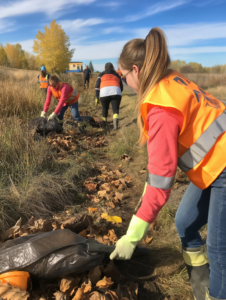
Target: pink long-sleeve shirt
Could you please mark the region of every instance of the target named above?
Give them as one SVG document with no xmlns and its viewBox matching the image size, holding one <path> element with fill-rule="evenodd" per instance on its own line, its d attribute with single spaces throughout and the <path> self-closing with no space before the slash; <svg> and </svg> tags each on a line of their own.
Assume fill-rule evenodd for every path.
<svg viewBox="0 0 226 300">
<path fill-rule="evenodd" d="M 68 105 L 64 102 L 67 100 L 69 93 L 74 89 L 69 85 L 64 83 L 62 84 L 61 93 L 61 97 L 57 106 L 54 112 L 57 116 L 59 114 L 62 108 L 62 107 Z M 47 95 L 46 100 L 45 102 L 43 112 L 44 110 L 47 114 L 50 104 L 51 104 L 51 100 L 52 96 L 51 87 L 49 86 L 47 91 Z M 58 91 L 59 89 L 59 83 L 56 89 L 53 90 Z"/>
<path fill-rule="evenodd" d="M 178 158 L 177 141 L 183 122 L 183 118 L 178 116 L 159 107 L 155 107 L 148 113 L 147 120 L 149 124 L 147 147 L 149 160 L 148 163 L 148 167 L 149 173 L 166 177 L 170 177 L 174 176 L 176 171 Z M 159 212 L 169 198 L 171 191 L 171 189 L 164 190 L 147 185 L 146 191 L 143 197 L 141 206 L 137 212 L 136 216 L 145 221 L 151 223 L 155 220 Z"/>
</svg>

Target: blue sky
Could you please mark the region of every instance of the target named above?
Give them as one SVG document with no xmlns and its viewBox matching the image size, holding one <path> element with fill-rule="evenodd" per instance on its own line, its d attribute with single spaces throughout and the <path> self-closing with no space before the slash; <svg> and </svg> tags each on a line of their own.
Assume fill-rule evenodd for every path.
<svg viewBox="0 0 226 300">
<path fill-rule="evenodd" d="M 178 59 L 188 61 L 195 61 L 200 63 L 204 66 L 212 66 L 218 64 L 226 64 L 226 0 L 177 0 L 157 1 L 145 0 L 141 1 L 135 0 L 46 0 L 6 0 L 0 2 L 0 42 L 4 44 L 9 43 L 20 43 L 26 51 L 32 52 L 33 41 L 38 30 L 43 30 L 44 26 L 49 24 L 54 19 L 60 24 L 70 38 L 71 46 L 76 49 L 74 54 L 73 61 L 83 61 L 85 66 L 91 59 L 96 70 L 102 71 L 106 62 L 111 60 L 117 68 L 117 59 L 124 44 L 132 38 L 145 38 L 152 27 L 159 27 L 163 29 L 167 37 L 170 55 L 172 60 Z"/>
</svg>

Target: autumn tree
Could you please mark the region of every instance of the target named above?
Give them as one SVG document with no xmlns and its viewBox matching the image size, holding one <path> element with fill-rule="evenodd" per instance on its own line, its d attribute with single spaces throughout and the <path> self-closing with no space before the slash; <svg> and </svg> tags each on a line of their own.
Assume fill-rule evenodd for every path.
<svg viewBox="0 0 226 300">
<path fill-rule="evenodd" d="M 8 43 L 7 43 L 5 47 L 5 52 L 7 56 L 9 63 L 10 67 L 15 68 L 20 68 L 20 59 L 19 54 L 15 46 L 16 45 L 12 45 Z"/>
<path fill-rule="evenodd" d="M 7 66 L 8 64 L 8 59 L 4 48 L 2 44 L 0 44 L 0 65 L 3 66 Z"/>
<path fill-rule="evenodd" d="M 61 72 L 65 71 L 68 67 L 69 63 L 71 60 L 75 49 L 69 49 L 70 47 L 69 37 L 65 33 L 61 26 L 62 25 L 57 24 L 55 20 L 53 20 L 48 28 L 47 25 L 44 29 L 44 32 L 38 31 L 33 47 L 33 52 L 37 54 L 38 61 L 42 64 L 46 66 L 47 69 L 53 72 Z"/>
</svg>

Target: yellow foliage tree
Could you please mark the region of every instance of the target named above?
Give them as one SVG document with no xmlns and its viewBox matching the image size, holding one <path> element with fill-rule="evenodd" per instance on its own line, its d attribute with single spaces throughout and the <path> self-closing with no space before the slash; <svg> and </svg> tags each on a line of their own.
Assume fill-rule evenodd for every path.
<svg viewBox="0 0 226 300">
<path fill-rule="evenodd" d="M 20 68 L 20 59 L 19 54 L 16 47 L 14 46 L 16 45 L 12 45 L 7 43 L 5 47 L 5 52 L 7 56 L 10 66 L 10 67 L 15 68 Z"/>
<path fill-rule="evenodd" d="M 65 32 L 59 24 L 58 25 L 54 19 L 48 29 L 47 25 L 44 29 L 44 33 L 38 31 L 33 47 L 33 52 L 37 54 L 37 59 L 41 64 L 45 65 L 47 69 L 53 72 L 62 72 L 66 70 L 73 55 L 75 49 L 69 49 L 70 45 L 69 38 L 65 33 Z"/>
</svg>

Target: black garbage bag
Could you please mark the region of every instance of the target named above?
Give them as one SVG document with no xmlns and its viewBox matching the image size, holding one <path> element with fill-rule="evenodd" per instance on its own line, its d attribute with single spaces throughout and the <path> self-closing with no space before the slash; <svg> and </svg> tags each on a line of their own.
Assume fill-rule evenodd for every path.
<svg viewBox="0 0 226 300">
<path fill-rule="evenodd" d="M 95 123 L 95 119 L 93 117 L 89 116 L 81 116 L 83 122 L 94 123 Z"/>
<path fill-rule="evenodd" d="M 49 120 L 49 122 L 46 118 L 40 117 L 39 118 L 35 118 L 30 120 L 28 123 L 28 127 L 30 131 L 35 131 L 33 132 L 42 136 L 45 136 L 52 132 L 61 133 L 63 129 L 62 128 L 62 127 L 58 122 L 56 119 Z"/>
<path fill-rule="evenodd" d="M 6 272 L 14 270 L 25 271 L 29 272 L 32 277 L 50 280 L 69 275 L 70 274 L 76 274 L 87 271 L 96 266 L 99 265 L 104 258 L 104 254 L 92 253 L 88 252 L 89 244 L 98 242 L 92 240 L 88 240 L 67 229 L 63 229 L 44 233 L 41 233 L 24 236 L 16 239 L 7 241 L 0 246 L 0 274 Z"/>
</svg>

